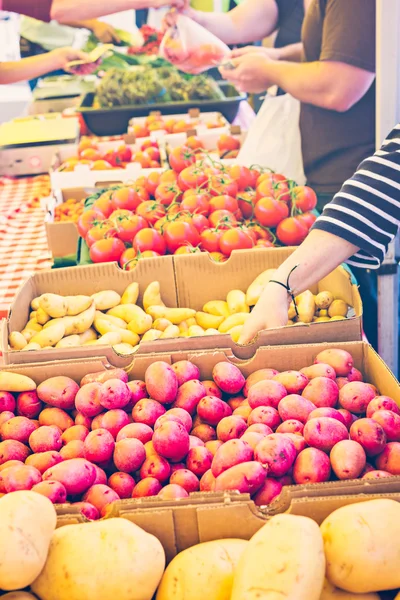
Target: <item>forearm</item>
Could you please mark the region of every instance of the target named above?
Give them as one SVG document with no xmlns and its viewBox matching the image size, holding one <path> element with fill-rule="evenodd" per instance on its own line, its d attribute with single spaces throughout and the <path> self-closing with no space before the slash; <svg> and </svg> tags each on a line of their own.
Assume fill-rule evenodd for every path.
<svg viewBox="0 0 400 600">
<path fill-rule="evenodd" d="M 79 29 L 83 28 L 88 30 L 93 31 L 94 28 L 98 20 L 94 19 L 88 19 L 86 20 L 69 20 L 64 22 L 63 24 L 67 26 Z"/>
<path fill-rule="evenodd" d="M 282 61 L 301 62 L 302 58 L 303 50 L 303 45 L 300 41 L 299 43 L 293 44 L 280 48 L 276 49 L 278 53 L 278 59 Z"/>
<path fill-rule="evenodd" d="M 110 0 L 53 0 L 51 11 L 51 18 L 59 22 L 64 24 L 71 21 L 92 20 L 112 13 L 116 13 L 131 9 L 136 9 L 158 7 L 158 0 L 115 0 L 110 4 Z"/>
<path fill-rule="evenodd" d="M 22 81 L 30 80 L 43 75 L 59 68 L 58 62 L 51 52 L 41 55 L 27 58 L 17 61 L 0 63 L 0 84 L 10 84 Z"/>
</svg>

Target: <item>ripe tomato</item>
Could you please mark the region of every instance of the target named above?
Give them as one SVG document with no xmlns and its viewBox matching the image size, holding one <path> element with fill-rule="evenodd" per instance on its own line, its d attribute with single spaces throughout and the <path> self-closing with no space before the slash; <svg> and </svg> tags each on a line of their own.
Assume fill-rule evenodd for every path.
<svg viewBox="0 0 400 600">
<path fill-rule="evenodd" d="M 154 194 L 156 200 L 164 206 L 168 206 L 174 202 L 179 201 L 182 195 L 182 191 L 175 182 L 171 183 L 160 183 L 156 189 Z"/>
<path fill-rule="evenodd" d="M 148 223 L 153 224 L 159 219 L 165 215 L 165 209 L 163 205 L 156 201 L 150 200 L 141 203 L 136 210 L 136 214 L 144 218 Z"/>
<path fill-rule="evenodd" d="M 105 215 L 99 210 L 95 209 L 91 209 L 81 214 L 79 218 L 77 224 L 79 234 L 83 239 L 87 233 L 92 227 L 100 222 L 105 220 Z"/>
<path fill-rule="evenodd" d="M 104 214 L 107 219 L 110 216 L 114 209 L 111 202 L 111 195 L 113 194 L 113 190 L 109 190 L 101 195 L 93 204 L 91 208 L 94 210 L 97 210 Z"/>
<path fill-rule="evenodd" d="M 225 262 L 228 260 L 227 256 L 226 256 L 220 252 L 216 251 L 214 252 L 210 252 L 209 255 L 212 260 L 216 262 Z"/>
<path fill-rule="evenodd" d="M 188 222 L 179 220 L 166 224 L 163 235 L 169 252 L 172 254 L 181 246 L 189 244 L 196 247 L 200 241 L 199 233 L 194 225 Z"/>
<path fill-rule="evenodd" d="M 144 201 L 149 199 L 149 194 L 145 188 L 131 187 L 126 187 L 115 190 L 111 198 L 112 206 L 114 210 L 119 209 L 123 209 L 133 211 Z"/>
<path fill-rule="evenodd" d="M 212 227 L 217 227 L 220 229 L 228 229 L 233 226 L 237 226 L 237 220 L 235 216 L 230 211 L 224 210 L 217 210 L 209 216 L 209 222 Z"/>
<path fill-rule="evenodd" d="M 256 201 L 256 195 L 255 191 L 251 190 L 252 191 L 244 191 L 240 193 L 237 198 L 238 202 L 238 206 L 244 218 L 247 219 L 252 217 L 254 213 L 254 209 Z"/>
<path fill-rule="evenodd" d="M 160 158 L 160 150 L 157 148 L 153 147 L 149 147 L 144 151 L 144 155 L 148 156 L 151 159 L 149 160 L 153 160 L 159 162 Z"/>
<path fill-rule="evenodd" d="M 144 185 L 146 189 L 150 195 L 154 196 L 156 188 L 160 185 L 160 173 L 156 171 L 152 171 L 148 176 Z"/>
<path fill-rule="evenodd" d="M 187 196 L 182 199 L 181 206 L 181 210 L 190 212 L 190 214 L 208 215 L 210 211 L 209 195 L 207 194 L 197 193 L 199 194 L 194 193 L 194 194 Z"/>
<path fill-rule="evenodd" d="M 219 241 L 220 250 L 225 256 L 230 256 L 233 250 L 248 249 L 252 248 L 255 244 L 254 240 L 249 234 L 249 233 L 238 227 L 239 228 L 234 228 L 224 231 Z"/>
<path fill-rule="evenodd" d="M 206 216 L 205 216 L 201 214 L 193 214 L 191 220 L 192 224 L 195 226 L 199 233 L 208 228 L 209 228 L 209 221 Z"/>
<path fill-rule="evenodd" d="M 230 175 L 237 183 L 239 191 L 244 191 L 250 188 L 255 188 L 257 179 L 259 175 L 259 172 L 253 169 L 238 165 L 233 165 L 229 170 Z"/>
<path fill-rule="evenodd" d="M 119 260 L 119 264 L 122 269 L 125 269 L 125 266 L 137 256 L 137 251 L 133 248 L 127 248 L 122 254 Z"/>
<path fill-rule="evenodd" d="M 303 212 L 314 210 L 317 204 L 317 198 L 316 194 L 312 188 L 305 186 L 297 186 L 292 189 L 292 201 L 296 208 Z"/>
<path fill-rule="evenodd" d="M 109 218 L 110 221 L 113 221 L 113 223 L 116 223 L 119 218 L 122 217 L 129 217 L 132 215 L 132 211 L 125 209 L 117 209 L 112 212 Z"/>
<path fill-rule="evenodd" d="M 269 230 L 261 226 L 260 224 L 253 222 L 249 221 L 251 222 L 246 222 L 247 227 L 252 231 L 255 236 L 256 236 L 257 240 L 262 239 L 270 241 L 273 241 L 273 236 Z"/>
<path fill-rule="evenodd" d="M 266 227 L 275 227 L 284 219 L 289 216 L 289 207 L 284 203 L 270 197 L 261 198 L 256 204 L 254 211 L 256 217 L 260 224 Z"/>
<path fill-rule="evenodd" d="M 82 152 L 86 149 L 90 148 L 94 149 L 98 149 L 98 145 L 97 144 L 94 140 L 89 137 L 85 136 L 83 136 L 80 141 L 78 147 L 78 153 L 80 156 Z"/>
<path fill-rule="evenodd" d="M 93 162 L 93 163 L 90 169 L 95 171 L 98 170 L 110 170 L 114 167 L 108 161 L 100 159 Z"/>
<path fill-rule="evenodd" d="M 222 134 L 217 142 L 217 147 L 220 152 L 224 152 L 234 150 L 240 149 L 241 143 L 239 139 L 231 135 Z"/>
<path fill-rule="evenodd" d="M 256 243 L 255 247 L 253 248 L 257 249 L 262 248 L 267 248 L 274 247 L 274 246 L 273 242 L 265 239 L 259 239 Z"/>
<path fill-rule="evenodd" d="M 232 212 L 230 213 L 235 213 L 238 209 L 238 202 L 235 197 L 230 196 L 225 194 L 226 195 L 215 196 L 210 200 L 209 205 L 210 209 L 210 213 L 220 210 L 226 210 Z"/>
<path fill-rule="evenodd" d="M 200 149 L 204 149 L 204 145 L 200 138 L 196 136 L 189 136 L 185 142 L 185 146 L 194 151 Z"/>
<path fill-rule="evenodd" d="M 147 221 L 142 217 L 138 215 L 132 215 L 126 216 L 123 215 L 116 219 L 116 227 L 117 235 L 122 241 L 132 243 L 135 236 L 140 230 L 148 227 Z"/>
<path fill-rule="evenodd" d="M 174 253 L 175 255 L 179 255 L 184 254 L 182 255 L 190 254 L 201 253 L 201 250 L 198 246 L 194 247 L 191 245 L 183 245 L 178 248 Z"/>
<path fill-rule="evenodd" d="M 172 169 L 178 174 L 182 171 L 187 167 L 196 162 L 196 157 L 194 152 L 189 148 L 185 146 L 181 146 L 174 149 L 170 152 L 169 157 L 169 163 Z"/>
<path fill-rule="evenodd" d="M 124 144 L 117 148 L 117 154 L 121 162 L 125 162 L 129 163 L 131 161 L 132 155 L 132 151 L 130 147 Z"/>
<path fill-rule="evenodd" d="M 132 158 L 132 162 L 135 162 L 140 164 L 142 168 L 150 168 L 151 166 L 151 160 L 150 156 L 146 154 L 147 153 L 140 151 L 138 151 L 133 154 Z"/>
<path fill-rule="evenodd" d="M 208 176 L 205 174 L 204 169 L 195 164 L 186 168 L 181 171 L 178 177 L 178 184 L 181 190 L 184 191 L 191 189 L 200 188 L 205 187 L 205 185 L 208 180 Z"/>
<path fill-rule="evenodd" d="M 159 232 L 154 229 L 146 228 L 139 231 L 136 235 L 133 241 L 133 248 L 137 251 L 143 252 L 147 250 L 152 250 L 156 252 L 161 255 L 164 255 L 166 251 L 166 245 L 163 236 Z"/>
<path fill-rule="evenodd" d="M 102 239 L 94 243 L 90 248 L 89 255 L 90 253 L 90 258 L 94 263 L 113 262 L 119 262 L 123 252 L 125 251 L 125 246 L 123 242 L 117 238 L 111 238 Z"/>
<path fill-rule="evenodd" d="M 282 175 L 269 173 L 265 173 L 258 178 L 256 192 L 257 190 L 257 197 L 259 198 L 271 196 L 284 202 L 290 202 L 291 198 L 289 190 L 288 179 Z"/>
<path fill-rule="evenodd" d="M 147 149 L 152 147 L 156 148 L 160 147 L 158 146 L 158 142 L 155 140 L 148 139 L 143 142 L 140 147 L 140 150 L 143 151 Z"/>
<path fill-rule="evenodd" d="M 233 180 L 231 176 L 225 173 L 219 173 L 210 176 L 209 181 L 208 188 L 211 194 L 215 196 L 224 195 L 226 194 L 233 197 L 236 197 L 238 192 L 238 187 L 237 182 Z"/>
<path fill-rule="evenodd" d="M 160 183 L 176 182 L 178 178 L 178 176 L 176 172 L 171 169 L 169 169 L 160 174 Z"/>
<path fill-rule="evenodd" d="M 222 235 L 223 231 L 209 228 L 204 230 L 200 234 L 200 244 L 203 250 L 210 252 L 219 252 L 219 241 Z"/>
<path fill-rule="evenodd" d="M 149 130 L 146 125 L 141 125 L 137 124 L 132 126 L 132 133 L 134 134 L 136 138 L 140 138 L 147 137 L 149 134 Z"/>
<path fill-rule="evenodd" d="M 157 252 L 149 250 L 148 250 L 141 253 L 138 253 L 136 257 L 133 258 L 126 263 L 124 267 L 124 270 L 129 271 L 131 271 L 135 269 L 140 259 L 157 257 L 161 256 Z"/>
<path fill-rule="evenodd" d="M 88 246 L 90 247 L 97 241 L 111 237 L 117 237 L 117 231 L 112 222 L 108 221 L 104 221 L 90 228 L 85 237 L 85 240 Z"/>
<path fill-rule="evenodd" d="M 280 222 L 276 230 L 276 234 L 279 241 L 285 245 L 290 246 L 294 246 L 299 245 L 303 242 L 306 237 L 308 233 L 308 228 L 296 218 L 293 217 L 289 217 Z"/>
<path fill-rule="evenodd" d="M 310 229 L 316 220 L 318 218 L 314 214 L 310 212 L 307 212 L 296 216 L 298 217 L 295 217 L 302 223 L 309 229 Z"/>
<path fill-rule="evenodd" d="M 103 157 L 102 156 L 99 150 L 92 148 L 86 148 L 79 153 L 79 157 L 86 160 L 93 161 L 99 160 Z"/>
</svg>

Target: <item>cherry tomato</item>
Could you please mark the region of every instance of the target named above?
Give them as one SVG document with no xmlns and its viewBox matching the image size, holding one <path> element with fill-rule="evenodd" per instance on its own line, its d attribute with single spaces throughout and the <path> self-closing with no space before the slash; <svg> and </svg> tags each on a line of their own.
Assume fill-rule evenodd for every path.
<svg viewBox="0 0 400 600">
<path fill-rule="evenodd" d="M 100 210 L 96 209 L 91 209 L 82 213 L 78 220 L 77 225 L 78 230 L 80 237 L 84 238 L 89 230 L 96 224 L 100 222 L 105 220 L 105 216 Z"/>
<path fill-rule="evenodd" d="M 229 211 L 221 209 L 222 210 L 217 210 L 210 215 L 209 218 L 210 225 L 213 227 L 218 227 L 221 229 L 227 229 L 238 224 L 235 215 Z"/>
<path fill-rule="evenodd" d="M 317 219 L 316 215 L 310 212 L 307 212 L 296 216 L 298 217 L 295 217 L 302 223 L 309 229 L 310 229 L 316 220 Z"/>
<path fill-rule="evenodd" d="M 166 224 L 163 235 L 169 252 L 172 254 L 181 246 L 189 244 L 196 247 L 200 241 L 199 233 L 193 224 L 180 220 L 178 220 L 173 222 Z"/>
<path fill-rule="evenodd" d="M 130 147 L 124 144 L 117 148 L 117 153 L 122 162 L 127 162 L 128 164 L 131 160 L 132 156 L 132 151 Z"/>
<path fill-rule="evenodd" d="M 208 228 L 209 228 L 209 221 L 206 216 L 205 216 L 201 214 L 193 214 L 191 220 L 192 224 L 195 226 L 199 233 Z"/>
<path fill-rule="evenodd" d="M 196 162 L 196 157 L 194 152 L 189 148 L 185 146 L 181 146 L 174 149 L 170 152 L 169 157 L 169 162 L 172 169 L 178 174 L 182 171 L 187 167 Z"/>
<path fill-rule="evenodd" d="M 210 200 L 209 205 L 210 209 L 210 213 L 220 210 L 226 210 L 232 212 L 230 213 L 235 213 L 238 209 L 238 202 L 235 197 L 230 196 L 225 194 L 226 195 L 215 196 Z"/>
<path fill-rule="evenodd" d="M 200 242 L 202 249 L 208 252 L 219 252 L 219 241 L 222 235 L 223 231 L 209 228 L 204 230 L 200 234 Z"/>
<path fill-rule="evenodd" d="M 194 194 L 187 196 L 182 199 L 181 206 L 181 210 L 190 212 L 192 214 L 198 214 L 207 216 L 209 214 L 210 210 L 209 195 L 200 193 L 196 194 Z"/>
<path fill-rule="evenodd" d="M 317 198 L 316 194 L 312 188 L 305 186 L 297 186 L 292 189 L 292 202 L 296 208 L 303 212 L 314 210 L 317 205 Z"/>
<path fill-rule="evenodd" d="M 132 162 L 134 162 L 139 163 L 142 167 L 143 168 L 150 168 L 151 166 L 151 158 L 146 152 L 138 151 L 133 154 L 132 158 Z"/>
<path fill-rule="evenodd" d="M 148 137 L 149 133 L 149 129 L 145 125 L 141 125 L 137 124 L 138 125 L 133 125 L 132 130 L 132 131 L 136 138 L 139 138 Z"/>
<path fill-rule="evenodd" d="M 224 231 L 219 241 L 220 251 L 225 255 L 229 257 L 233 250 L 245 249 L 249 249 L 253 247 L 255 243 L 252 237 L 245 231 L 240 228 L 234 228 Z"/>
<path fill-rule="evenodd" d="M 101 195 L 93 204 L 91 208 L 94 210 L 97 210 L 104 214 L 107 219 L 110 216 L 114 209 L 111 202 L 111 197 L 113 193 L 113 190 L 109 190 Z"/>
<path fill-rule="evenodd" d="M 296 218 L 292 217 L 289 217 L 280 222 L 276 230 L 276 234 L 279 241 L 285 245 L 290 246 L 295 246 L 299 245 L 303 242 L 307 235 L 309 230 L 303 223 Z"/>
<path fill-rule="evenodd" d="M 115 191 L 114 192 L 111 199 L 112 205 L 114 209 L 124 209 L 128 210 L 135 211 L 138 206 L 144 201 L 149 200 L 149 195 L 147 191 L 144 187 L 138 187 L 129 187 L 121 188 Z"/>
<path fill-rule="evenodd" d="M 180 189 L 176 183 L 160 183 L 156 189 L 154 194 L 156 200 L 164 206 L 168 206 L 174 202 L 181 200 L 182 193 Z"/>
<path fill-rule="evenodd" d="M 210 252 L 209 255 L 212 260 L 216 262 L 226 262 L 228 259 L 229 258 L 222 253 L 218 251 L 214 251 L 216 252 Z"/>
<path fill-rule="evenodd" d="M 135 258 L 136 258 L 137 254 L 136 250 L 133 248 L 129 248 L 124 251 L 119 260 L 119 264 L 122 269 L 124 269 L 126 264 L 133 260 Z"/>
<path fill-rule="evenodd" d="M 244 218 L 251 218 L 254 213 L 254 209 L 256 201 L 256 194 L 254 190 L 250 191 L 246 191 L 240 192 L 237 198 L 238 202 L 238 206 Z"/>
<path fill-rule="evenodd" d="M 148 228 L 148 224 L 146 220 L 142 217 L 138 215 L 131 214 L 130 216 L 121 216 L 116 219 L 116 227 L 117 235 L 123 242 L 127 242 L 132 243 L 133 240 L 136 234 L 142 229 Z"/>
<path fill-rule="evenodd" d="M 140 147 L 140 150 L 143 151 L 147 149 L 152 147 L 157 148 L 159 148 L 158 144 L 159 143 L 155 140 L 148 139 L 143 142 Z"/>
<path fill-rule="evenodd" d="M 160 183 L 176 182 L 178 178 L 178 176 L 176 172 L 171 169 L 169 169 L 160 174 Z"/>
<path fill-rule="evenodd" d="M 249 221 L 251 222 L 246 222 L 247 227 L 251 230 L 258 240 L 261 239 L 272 241 L 273 237 L 270 231 L 259 224 L 254 222 Z"/>
<path fill-rule="evenodd" d="M 156 201 L 151 200 L 143 202 L 138 206 L 136 210 L 136 214 L 144 218 L 148 223 L 153 224 L 159 219 L 165 215 L 165 209 L 163 205 Z"/>
<path fill-rule="evenodd" d="M 197 165 L 191 165 L 181 171 L 178 177 L 178 184 L 181 190 L 185 191 L 189 189 L 199 188 L 203 188 L 208 180 L 208 178 L 203 169 Z"/>
<path fill-rule="evenodd" d="M 256 217 L 260 224 L 266 227 L 275 227 L 284 219 L 289 216 L 289 207 L 284 203 L 270 197 L 261 198 L 256 204 L 254 211 Z"/>
<path fill-rule="evenodd" d="M 204 149 L 204 144 L 200 138 L 196 136 L 189 136 L 185 142 L 185 146 L 192 150 Z"/>
<path fill-rule="evenodd" d="M 237 182 L 233 180 L 231 176 L 225 173 L 218 173 L 220 174 L 211 175 L 209 179 L 208 189 L 212 195 L 217 196 L 226 194 L 233 197 L 236 197 L 238 192 L 238 187 Z"/>
<path fill-rule="evenodd" d="M 259 172 L 255 170 L 247 168 L 248 167 L 237 165 L 233 165 L 229 170 L 230 175 L 237 183 L 239 192 L 247 190 L 249 188 L 255 188 Z"/>
<path fill-rule="evenodd" d="M 147 156 L 152 160 L 155 161 L 159 164 L 160 158 L 160 151 L 159 149 L 154 147 L 150 147 L 145 150 L 144 153 Z"/>
<path fill-rule="evenodd" d="M 160 254 L 156 252 L 151 250 L 147 250 L 139 254 L 135 257 L 128 261 L 126 263 L 124 266 L 124 270 L 129 271 L 131 271 L 135 269 L 140 259 L 149 258 L 159 257 L 161 255 Z"/>
<path fill-rule="evenodd" d="M 275 174 L 263 174 L 258 178 L 256 191 L 258 199 L 265 197 L 271 196 L 283 202 L 290 202 L 291 198 L 289 190 L 288 180 L 283 175 Z"/>
<path fill-rule="evenodd" d="M 112 222 L 108 221 L 103 221 L 103 222 L 91 228 L 87 233 L 85 237 L 85 240 L 88 246 L 90 247 L 97 241 L 111 237 L 117 237 L 117 231 Z"/>
<path fill-rule="evenodd" d="M 234 150 L 240 149 L 241 143 L 239 139 L 231 135 L 222 134 L 217 142 L 217 147 L 220 152 L 224 152 Z"/>
<path fill-rule="evenodd" d="M 146 228 L 139 231 L 136 235 L 133 241 L 133 248 L 137 251 L 143 252 L 147 250 L 152 250 L 156 252 L 161 255 L 164 255 L 166 251 L 166 245 L 163 236 L 159 232 L 154 229 Z"/>
<path fill-rule="evenodd" d="M 184 254 L 182 255 L 190 254 L 201 253 L 201 249 L 198 247 L 194 247 L 191 245 L 183 245 L 178 248 L 174 253 L 175 255 L 179 255 Z"/>
<path fill-rule="evenodd" d="M 113 262 L 119 262 L 122 255 L 125 250 L 125 246 L 123 242 L 117 238 L 109 238 L 100 240 L 95 242 L 90 248 L 89 255 L 90 253 L 90 258 L 94 263 Z"/>
<path fill-rule="evenodd" d="M 125 209 L 117 209 L 112 212 L 109 218 L 109 220 L 113 222 L 114 223 L 116 223 L 119 218 L 124 217 L 129 217 L 132 215 L 132 211 Z"/>
<path fill-rule="evenodd" d="M 148 176 L 146 179 L 145 186 L 146 189 L 151 196 L 154 196 L 156 188 L 160 185 L 160 173 L 156 171 L 152 171 Z"/>
<path fill-rule="evenodd" d="M 267 248 L 274 247 L 274 246 L 273 242 L 265 239 L 259 239 L 256 243 L 255 247 L 253 248 L 257 249 L 262 248 Z"/>
</svg>

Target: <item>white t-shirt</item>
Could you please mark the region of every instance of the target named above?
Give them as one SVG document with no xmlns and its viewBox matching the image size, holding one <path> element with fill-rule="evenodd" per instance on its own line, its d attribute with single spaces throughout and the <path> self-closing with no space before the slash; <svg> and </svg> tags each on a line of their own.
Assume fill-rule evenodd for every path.
<svg viewBox="0 0 400 600">
<path fill-rule="evenodd" d="M 78 48 L 82 47 L 89 34 L 88 30 L 84 30 L 73 28 L 68 26 L 62 25 L 55 21 L 48 23 L 24 16 L 21 19 L 20 35 L 29 41 L 38 44 L 48 51 L 62 47 L 74 47 Z"/>
</svg>

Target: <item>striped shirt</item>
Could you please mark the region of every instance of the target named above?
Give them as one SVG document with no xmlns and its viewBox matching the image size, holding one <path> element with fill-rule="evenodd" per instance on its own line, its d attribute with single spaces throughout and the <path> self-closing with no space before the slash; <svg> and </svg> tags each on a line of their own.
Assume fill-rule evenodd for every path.
<svg viewBox="0 0 400 600">
<path fill-rule="evenodd" d="M 395 238 L 400 226 L 400 123 L 392 131 L 384 142 L 380 150 L 371 157 L 362 162 L 353 177 L 346 181 L 341 190 L 325 208 L 321 216 L 317 220 L 313 228 L 331 233 L 348 241 L 361 249 L 347 261 L 350 265 L 377 270 L 383 260 L 391 241 Z"/>
</svg>

